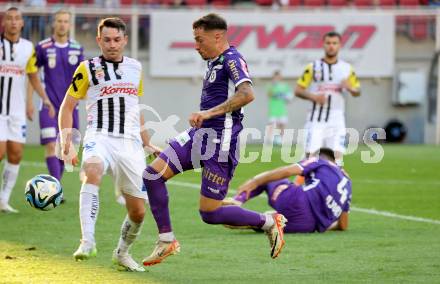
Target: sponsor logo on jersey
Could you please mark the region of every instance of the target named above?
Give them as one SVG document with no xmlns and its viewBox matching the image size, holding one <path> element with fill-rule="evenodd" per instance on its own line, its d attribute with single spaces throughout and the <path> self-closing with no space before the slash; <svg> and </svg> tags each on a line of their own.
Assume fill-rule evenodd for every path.
<svg viewBox="0 0 440 284">
<path fill-rule="evenodd" d="M 126 87 L 117 86 L 111 85 L 113 86 L 105 86 L 100 89 L 101 94 L 99 95 L 100 97 L 110 95 L 118 94 L 133 95 L 137 96 L 138 92 L 138 90 L 136 87 L 132 86 L 124 86 Z"/>
<path fill-rule="evenodd" d="M 48 58 L 48 64 L 49 68 L 53 69 L 54 68 L 56 67 L 56 58 L 55 56 L 51 56 L 49 57 Z M 54 53 L 53 55 L 55 55 Z"/>
<path fill-rule="evenodd" d="M 0 66 L 0 74 L 5 75 L 25 75 L 25 69 L 18 65 L 3 64 L 1 65 Z"/>
<path fill-rule="evenodd" d="M 239 77 L 239 72 L 236 65 L 236 61 L 234 60 L 229 60 L 227 63 L 231 72 L 233 76 L 234 81 L 235 80 L 238 80 L 240 76 Z"/>
</svg>

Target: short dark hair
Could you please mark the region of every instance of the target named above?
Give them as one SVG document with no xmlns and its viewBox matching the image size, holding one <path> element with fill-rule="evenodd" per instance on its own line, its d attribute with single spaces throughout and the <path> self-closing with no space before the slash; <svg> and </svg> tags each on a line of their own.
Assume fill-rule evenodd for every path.
<svg viewBox="0 0 440 284">
<path fill-rule="evenodd" d="M 227 30 L 227 24 L 225 20 L 217 14 L 213 13 L 210 13 L 200 18 L 193 23 L 193 29 L 196 29 L 201 28 L 206 31 L 217 30 Z"/>
<path fill-rule="evenodd" d="M 324 40 L 328 37 L 338 37 L 341 42 L 342 38 L 341 34 L 335 31 L 330 31 L 332 32 L 328 32 L 324 35 L 323 40 Z"/>
<path fill-rule="evenodd" d="M 321 157 L 323 156 L 324 158 L 333 162 L 335 162 L 335 155 L 333 150 L 329 148 L 320 148 L 318 152 L 320 158 Z"/>
<path fill-rule="evenodd" d="M 5 13 L 12 11 L 15 11 L 20 12 L 20 11 L 17 7 L 13 6 L 12 6 L 6 10 Z"/>
<path fill-rule="evenodd" d="M 121 19 L 117 17 L 109 17 L 111 18 L 106 18 L 101 20 L 97 28 L 97 33 L 98 37 L 100 36 L 103 28 L 105 27 L 114 28 L 118 30 L 118 31 L 122 31 L 125 36 L 127 30 L 125 22 Z"/>
</svg>

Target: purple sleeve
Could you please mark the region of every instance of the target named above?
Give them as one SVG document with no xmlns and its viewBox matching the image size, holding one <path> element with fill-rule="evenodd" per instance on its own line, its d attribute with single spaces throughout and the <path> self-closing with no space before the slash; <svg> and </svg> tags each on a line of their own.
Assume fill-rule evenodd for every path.
<svg viewBox="0 0 440 284">
<path fill-rule="evenodd" d="M 45 64 L 44 49 L 40 46 L 42 45 L 37 45 L 35 50 L 36 54 L 36 65 L 37 67 L 41 67 Z"/>
<path fill-rule="evenodd" d="M 302 174 L 303 176 L 307 176 L 309 173 L 313 171 L 324 163 L 326 162 L 318 159 L 319 158 L 313 157 L 302 161 L 297 164 L 298 165 L 302 168 L 303 173 Z"/>
<path fill-rule="evenodd" d="M 225 66 L 230 78 L 234 83 L 236 87 L 242 83 L 246 81 L 251 82 L 252 84 L 252 80 L 250 78 L 246 62 L 245 63 L 244 59 L 239 56 L 231 56 L 226 59 L 226 61 Z"/>
</svg>

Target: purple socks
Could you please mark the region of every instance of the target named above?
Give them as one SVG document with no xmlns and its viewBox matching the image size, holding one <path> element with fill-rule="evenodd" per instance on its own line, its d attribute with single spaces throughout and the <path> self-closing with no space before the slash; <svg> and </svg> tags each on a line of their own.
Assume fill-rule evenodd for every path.
<svg viewBox="0 0 440 284">
<path fill-rule="evenodd" d="M 49 174 L 59 180 L 61 179 L 62 173 L 62 169 L 64 169 L 64 164 L 62 167 L 61 165 L 62 161 L 61 161 L 55 156 L 49 156 L 51 157 L 46 157 L 46 161 L 47 167 L 49 171 Z"/>
<path fill-rule="evenodd" d="M 209 212 L 200 211 L 201 218 L 205 223 L 212 224 L 222 224 L 234 226 L 250 226 L 260 228 L 264 225 L 266 219 L 265 215 L 236 206 L 221 206 L 217 210 Z"/>
<path fill-rule="evenodd" d="M 144 184 L 146 187 L 150 205 L 150 208 L 157 225 L 160 234 L 165 233 L 173 231 L 172 230 L 169 211 L 168 204 L 168 192 L 165 184 L 165 180 L 152 168 L 148 166 L 145 171 L 143 176 Z"/>
</svg>

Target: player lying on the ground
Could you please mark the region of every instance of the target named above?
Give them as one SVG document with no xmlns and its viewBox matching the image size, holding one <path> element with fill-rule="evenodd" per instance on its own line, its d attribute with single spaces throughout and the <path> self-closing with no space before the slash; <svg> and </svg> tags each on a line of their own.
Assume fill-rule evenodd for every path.
<svg viewBox="0 0 440 284">
<path fill-rule="evenodd" d="M 348 214 L 352 197 L 351 180 L 335 163 L 334 152 L 327 148 L 320 148 L 319 157 L 314 157 L 295 164 L 264 172 L 249 180 L 240 186 L 236 197 L 224 199 L 224 204 L 235 205 L 240 205 L 264 192 L 267 192 L 269 205 L 288 219 L 288 223 L 284 229 L 284 233 L 297 233 L 324 232 L 328 230 L 346 230 L 348 226 Z M 301 186 L 294 185 L 287 178 L 296 175 L 305 175 L 305 184 Z"/>
</svg>

